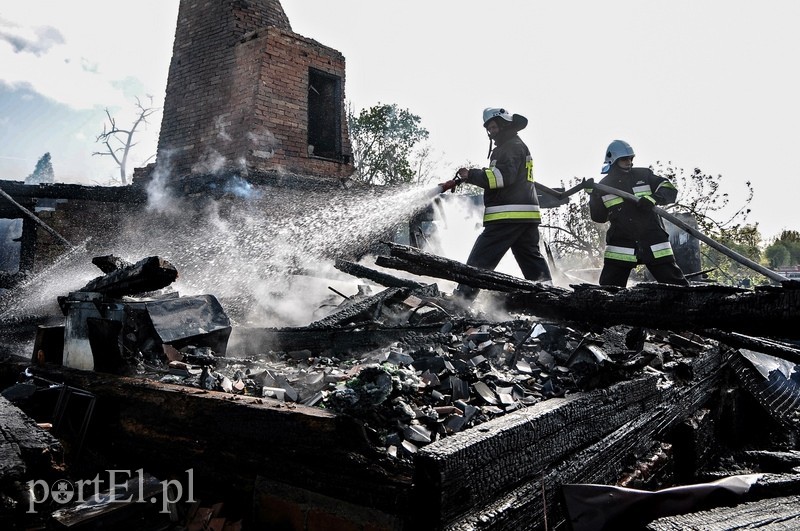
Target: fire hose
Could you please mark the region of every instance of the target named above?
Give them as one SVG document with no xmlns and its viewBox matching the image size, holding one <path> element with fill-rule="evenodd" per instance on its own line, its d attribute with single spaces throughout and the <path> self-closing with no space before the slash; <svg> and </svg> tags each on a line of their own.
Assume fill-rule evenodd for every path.
<svg viewBox="0 0 800 531">
<path fill-rule="evenodd" d="M 760 273 L 777 282 L 782 282 L 789 281 L 788 278 L 768 269 L 705 235 L 679 218 L 671 214 L 658 206 L 654 206 L 653 209 L 658 215 L 685 231 L 692 236 L 732 259 Z M 607 193 L 616 195 L 626 200 L 634 202 L 638 202 L 639 198 L 628 192 L 624 191 L 598 183 L 584 185 L 588 188 L 594 188 Z"/>
<path fill-rule="evenodd" d="M 786 277 L 768 269 L 707 236 L 677 217 L 657 206 L 653 206 L 653 210 L 660 216 L 699 240 L 739 263 L 758 272 L 776 282 L 785 282 L 791 280 Z M 628 192 L 594 182 L 592 178 L 581 182 L 569 189 L 563 191 L 550 188 L 540 183 L 536 182 L 536 189 L 562 200 L 586 188 L 592 188 L 621 197 L 626 200 L 636 203 L 640 199 Z M 459 184 L 460 180 L 454 184 Z"/>
</svg>

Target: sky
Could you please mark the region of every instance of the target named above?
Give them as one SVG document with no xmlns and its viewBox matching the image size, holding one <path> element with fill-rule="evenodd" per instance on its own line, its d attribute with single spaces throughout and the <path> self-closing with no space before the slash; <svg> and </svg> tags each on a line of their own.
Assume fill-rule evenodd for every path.
<svg viewBox="0 0 800 531">
<path fill-rule="evenodd" d="M 462 165 L 486 165 L 488 144 L 480 116 L 485 107 L 502 107 L 527 117 L 530 124 L 521 134 L 533 153 L 537 180 L 552 187 L 573 177 L 598 177 L 607 145 L 616 138 L 632 144 L 638 166 L 669 162 L 676 167 L 721 176 L 721 191 L 728 193 L 734 206 L 742 205 L 750 181 L 755 192 L 749 222 L 757 223 L 765 241 L 785 229 L 800 230 L 796 204 L 800 139 L 800 80 L 796 66 L 800 56 L 800 3 L 795 0 L 670 0 L 542 1 L 538 0 L 438 0 L 282 0 L 293 31 L 343 53 L 346 61 L 345 99 L 357 110 L 380 104 L 395 104 L 421 117 L 444 182 Z M 0 1 L 0 179 L 24 180 L 44 153 L 50 151 L 57 181 L 107 185 L 117 172 L 112 160 L 90 154 L 103 148 L 94 139 L 103 130 L 106 108 L 123 124 L 132 122 L 136 96 L 158 108 L 162 106 L 177 17 L 178 0 L 100 1 L 29 0 L 25 2 Z M 133 165 L 140 165 L 155 153 L 161 114 L 154 115 L 133 152 Z"/>
</svg>

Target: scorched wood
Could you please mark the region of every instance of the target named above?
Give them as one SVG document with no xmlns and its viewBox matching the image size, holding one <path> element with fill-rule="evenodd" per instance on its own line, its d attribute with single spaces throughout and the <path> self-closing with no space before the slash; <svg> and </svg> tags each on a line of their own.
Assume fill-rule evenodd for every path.
<svg viewBox="0 0 800 531">
<path fill-rule="evenodd" d="M 665 329 L 687 330 L 702 330 L 712 328 L 760 336 L 795 339 L 800 337 L 800 327 L 795 326 L 800 320 L 800 290 L 789 287 L 761 287 L 753 290 L 713 285 L 678 286 L 666 284 L 643 283 L 629 289 L 596 286 L 589 284 L 573 285 L 571 291 L 472 267 L 407 246 L 389 243 L 391 257 L 378 257 L 376 263 L 381 266 L 405 270 L 413 273 L 464 283 L 477 288 L 508 292 L 505 303 L 508 310 L 519 311 L 542 317 L 566 321 L 585 322 L 607 327 L 619 324 Z"/>
<path fill-rule="evenodd" d="M 389 288 L 374 295 L 358 301 L 348 301 L 342 304 L 342 308 L 338 310 L 334 313 L 324 318 L 309 324 L 308 328 L 325 328 L 336 327 L 352 323 L 375 320 L 380 314 L 384 302 L 395 297 L 406 297 L 410 291 L 406 288 Z"/>
<path fill-rule="evenodd" d="M 472 267 L 457 261 L 437 256 L 412 247 L 386 242 L 390 250 L 391 257 L 380 256 L 376 258 L 376 265 L 406 271 L 414 274 L 444 279 L 466 284 L 478 288 L 505 292 L 516 291 L 547 291 L 548 287 L 538 283 L 498 272 Z"/>
<path fill-rule="evenodd" d="M 415 484 L 422 514 L 440 526 L 477 507 L 490 503 L 497 496 L 523 481 L 539 477 L 553 462 L 557 462 L 576 450 L 601 438 L 609 432 L 655 408 L 659 394 L 654 376 L 614 385 L 608 389 L 570 396 L 563 399 L 553 398 L 485 423 L 481 428 L 442 439 L 420 450 L 415 461 Z"/>
<path fill-rule="evenodd" d="M 356 422 L 321 409 L 249 396 L 241 396 L 158 382 L 143 378 L 124 377 L 46 365 L 28 368 L 33 374 L 51 381 L 60 381 L 92 393 L 97 400 L 85 445 L 115 457 L 121 468 L 135 470 L 143 466 L 155 475 L 178 474 L 192 467 L 196 481 L 216 485 L 225 485 L 233 491 L 244 492 L 251 488 L 257 475 L 356 504 L 397 514 L 404 510 L 410 483 L 410 473 L 375 451 Z M 10 372 L 13 363 L 6 361 L 0 368 Z"/>
<path fill-rule="evenodd" d="M 387 287 L 392 287 L 418 289 L 426 288 L 425 284 L 412 280 L 404 279 L 378 271 L 356 263 L 340 259 L 336 259 L 335 268 L 343 272 L 359 278 L 370 280 L 380 285 Z"/>
<path fill-rule="evenodd" d="M 652 283 L 644 283 L 628 289 L 607 288 L 584 284 L 573 286 L 574 290 L 557 297 L 547 294 L 528 292 L 511 293 L 506 299 L 506 308 L 512 311 L 523 311 L 544 317 L 609 326 L 620 324 L 663 329 L 700 331 L 707 329 L 716 329 L 753 335 L 780 338 L 800 338 L 800 327 L 795 326 L 800 318 L 800 290 L 777 288 L 767 288 L 752 290 L 702 285 L 686 287 Z"/>
<path fill-rule="evenodd" d="M 350 354 L 386 346 L 409 335 L 428 335 L 439 331 L 442 326 L 440 322 L 424 326 L 404 327 L 384 327 L 365 329 L 363 325 L 321 328 L 300 327 L 296 328 L 235 328 L 230 343 L 235 342 L 237 350 L 244 356 L 256 355 L 271 351 L 281 352 L 308 350 L 315 355 L 327 352 Z"/>
<path fill-rule="evenodd" d="M 168 286 L 177 279 L 178 273 L 175 267 L 166 260 L 157 256 L 152 256 L 143 259 L 134 264 L 116 269 L 104 276 L 94 279 L 78 291 L 96 292 L 111 297 L 120 297 L 158 290 Z"/>
<path fill-rule="evenodd" d="M 633 465 L 639 456 L 645 455 L 676 426 L 694 413 L 716 395 L 724 379 L 722 368 L 724 358 L 721 352 L 713 351 L 702 355 L 692 362 L 694 378 L 690 381 L 660 390 L 655 406 L 582 450 L 570 453 L 561 461 L 554 461 L 540 474 L 518 484 L 508 491 L 496 491 L 496 497 L 477 506 L 468 513 L 445 527 L 447 531 L 485 530 L 500 531 L 544 530 L 545 516 L 551 529 L 560 528 L 564 518 L 560 504 L 560 486 L 569 483 L 616 484 L 626 467 Z M 599 414 L 594 421 L 602 425 L 606 419 Z"/>
<path fill-rule="evenodd" d="M 647 525 L 644 529 L 651 531 L 674 531 L 697 530 L 701 529 L 705 531 L 728 531 L 735 529 L 787 530 L 800 528 L 800 511 L 797 507 L 800 503 L 800 495 L 786 497 L 766 499 L 753 502 L 740 504 L 733 507 L 720 507 L 708 510 L 682 515 L 661 518 Z"/>
<path fill-rule="evenodd" d="M 57 465 L 63 458 L 63 449 L 60 442 L 48 432 L 37 426 L 35 422 L 17 407 L 4 397 L 0 395 L 0 483 L 4 484 L 29 478 L 37 474 L 49 474 L 55 471 Z"/>
</svg>

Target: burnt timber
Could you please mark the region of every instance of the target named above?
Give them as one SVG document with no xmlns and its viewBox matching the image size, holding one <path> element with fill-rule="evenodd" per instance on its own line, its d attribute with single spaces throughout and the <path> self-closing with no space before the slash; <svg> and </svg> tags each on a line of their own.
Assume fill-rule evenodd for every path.
<svg viewBox="0 0 800 531">
<path fill-rule="evenodd" d="M 628 380 L 590 391 L 544 400 L 423 446 L 410 461 L 394 461 L 371 445 L 362 423 L 347 415 L 267 398 L 231 394 L 162 383 L 144 377 L 134 378 L 27 363 L 15 366 L 45 380 L 62 382 L 93 394 L 99 401 L 95 438 L 111 441 L 108 449 L 125 460 L 117 466 L 136 468 L 144 459 L 162 473 L 195 468 L 198 478 L 218 481 L 243 494 L 255 483 L 312 493 L 359 508 L 379 530 L 408 530 L 545 529 L 548 521 L 562 525 L 567 517 L 559 503 L 559 486 L 569 483 L 615 484 L 628 481 L 642 461 L 663 461 L 684 469 L 695 466 L 705 436 L 693 424 L 713 424 L 727 393 L 728 368 L 740 364 L 740 353 L 721 343 L 712 348 L 673 333 L 674 339 L 695 348 L 674 367 L 677 378 L 667 378 L 657 370 L 638 372 Z M 419 293 L 417 288 L 395 286 L 373 296 L 345 301 L 340 310 L 304 329 L 252 332 L 259 350 L 278 348 L 323 352 L 332 340 L 356 350 L 360 342 L 374 348 L 412 332 L 435 335 L 443 330 L 442 322 L 426 326 L 388 328 L 375 317 L 391 302 L 404 303 Z M 524 292 L 561 297 L 559 290 L 483 271 L 483 289 L 505 283 L 498 291 L 520 293 L 511 286 L 524 285 Z M 739 341 L 743 348 L 771 351 L 786 358 L 797 355 L 797 350 L 778 342 L 715 331 L 720 340 Z M 108 268 L 107 276 L 131 267 L 128 263 Z M 789 431 L 797 427 L 792 418 L 780 419 Z M 765 395 L 765 406 L 782 399 L 778 396 Z M 469 280 L 471 271 L 459 268 L 461 278 Z M 423 285 L 433 300 L 436 292 Z"/>
<path fill-rule="evenodd" d="M 718 393 L 726 357 L 722 350 L 713 350 L 686 362 L 690 379 L 665 388 L 658 375 L 650 374 L 600 390 L 546 400 L 421 448 L 410 468 L 388 460 L 369 446 L 357 421 L 316 408 L 288 404 L 267 398 L 245 397 L 155 382 L 146 378 L 123 377 L 51 366 L 3 363 L 4 380 L 25 367 L 38 377 L 77 387 L 98 397 L 97 422 L 93 428 L 117 454 L 131 461 L 116 466 L 137 466 L 144 457 L 158 472 L 175 472 L 194 467 L 199 480 L 213 478 L 243 492 L 259 477 L 379 511 L 383 522 L 377 529 L 540 529 L 546 511 L 551 522 L 564 519 L 558 510 L 558 485 L 568 482 L 616 482 L 622 469 L 634 465 L 636 455 L 641 455 Z"/>
<path fill-rule="evenodd" d="M 783 287 L 770 286 L 760 287 L 752 290 L 713 285 L 674 286 L 665 284 L 645 283 L 626 289 L 599 286 L 587 284 L 574 285 L 571 290 L 545 285 L 496 272 L 478 269 L 410 247 L 388 242 L 391 257 L 379 256 L 376 260 L 377 265 L 406 271 L 416 274 L 465 283 L 474 287 L 507 293 L 504 300 L 507 310 L 524 312 L 541 317 L 566 321 L 590 323 L 601 327 L 622 324 L 655 328 L 695 331 L 713 329 L 757 336 L 791 339 L 800 339 L 800 285 L 789 280 Z"/>
</svg>

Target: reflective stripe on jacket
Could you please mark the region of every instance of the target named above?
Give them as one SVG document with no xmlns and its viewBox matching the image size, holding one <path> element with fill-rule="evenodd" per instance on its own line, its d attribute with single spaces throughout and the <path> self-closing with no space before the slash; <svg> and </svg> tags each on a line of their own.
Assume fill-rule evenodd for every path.
<svg viewBox="0 0 800 531">
<path fill-rule="evenodd" d="M 599 223 L 610 222 L 606 237 L 605 260 L 629 264 L 663 262 L 674 260 L 673 251 L 661 217 L 651 209 L 642 209 L 632 202 L 612 193 L 604 193 L 597 190 L 590 190 L 590 212 L 592 220 Z M 656 175 L 649 168 L 634 168 L 625 173 L 615 165 L 599 183 L 633 194 L 638 197 L 646 197 L 658 205 L 673 203 L 677 197 L 677 190 L 669 180 Z"/>
<path fill-rule="evenodd" d="M 484 225 L 488 223 L 541 223 L 541 217 L 537 195 L 535 189 L 533 173 L 533 162 L 528 148 L 515 132 L 511 131 L 500 141 L 491 154 L 489 167 L 481 169 L 470 169 L 466 182 L 484 188 Z"/>
</svg>

